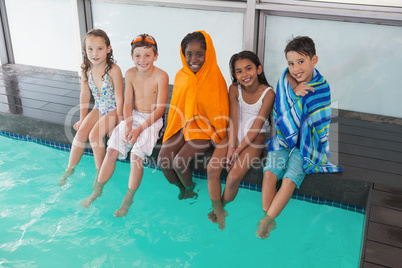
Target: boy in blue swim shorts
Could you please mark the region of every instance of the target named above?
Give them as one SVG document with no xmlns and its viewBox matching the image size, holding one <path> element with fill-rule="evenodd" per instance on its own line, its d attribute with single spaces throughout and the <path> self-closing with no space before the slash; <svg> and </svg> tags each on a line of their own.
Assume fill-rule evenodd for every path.
<svg viewBox="0 0 402 268">
<path fill-rule="evenodd" d="M 262 186 L 262 204 L 265 216 L 259 221 L 256 234 L 260 238 L 267 238 L 276 225 L 275 219 L 282 211 L 290 200 L 295 188 L 299 188 L 306 174 L 315 173 L 327 173 L 338 172 L 342 170 L 329 162 L 330 155 L 328 138 L 331 115 L 331 108 L 330 89 L 328 83 L 315 67 L 318 61 L 313 40 L 305 35 L 295 38 L 288 43 L 284 51 L 288 66 L 282 74 L 278 82 L 273 113 L 275 121 L 276 134 L 268 141 L 268 151 Z M 283 180 L 280 188 L 276 193 L 276 185 L 278 180 Z"/>
</svg>

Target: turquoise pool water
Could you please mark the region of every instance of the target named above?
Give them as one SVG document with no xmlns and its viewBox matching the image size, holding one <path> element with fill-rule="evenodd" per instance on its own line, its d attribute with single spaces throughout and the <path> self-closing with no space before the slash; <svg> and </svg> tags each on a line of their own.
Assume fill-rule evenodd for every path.
<svg viewBox="0 0 402 268">
<path fill-rule="evenodd" d="M 260 192 L 241 189 L 235 201 L 227 206 L 229 214 L 224 232 L 219 231 L 218 226 L 208 221 L 207 216 L 210 206 L 206 180 L 195 178 L 199 195 L 198 200 L 177 200 L 177 188 L 170 185 L 159 171 L 146 167 L 143 181 L 135 197 L 133 205 L 125 218 L 114 218 L 113 213 L 120 205 L 127 188 L 129 164 L 118 161 L 115 174 L 105 188 L 103 195 L 88 209 L 81 208 L 80 201 L 90 194 L 95 171 L 93 157 L 85 154 L 75 173 L 63 188 L 58 187 L 57 182 L 67 163 L 69 153 L 31 142 L 15 140 L 0 136 L 0 267 L 293 267 L 354 267 L 358 268 L 364 220 L 363 214 L 324 205 L 319 205 L 293 199 L 277 219 L 277 228 L 267 240 L 260 240 L 254 234 L 258 221 L 262 217 Z"/>
</svg>

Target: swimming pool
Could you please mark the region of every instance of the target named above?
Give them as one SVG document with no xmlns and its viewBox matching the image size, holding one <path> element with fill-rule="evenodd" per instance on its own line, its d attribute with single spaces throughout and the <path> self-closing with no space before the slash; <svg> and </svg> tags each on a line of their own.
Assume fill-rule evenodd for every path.
<svg viewBox="0 0 402 268">
<path fill-rule="evenodd" d="M 127 188 L 129 163 L 118 162 L 112 180 L 106 185 L 103 195 L 88 209 L 81 208 L 80 202 L 90 194 L 95 171 L 93 157 L 85 154 L 76 170 L 63 188 L 57 187 L 58 180 L 68 160 L 69 153 L 31 142 L 12 139 L 0 136 L 0 266 L 9 267 L 327 267 L 358 267 L 361 247 L 364 219 L 364 214 L 324 205 L 319 205 L 292 199 L 277 220 L 277 227 L 266 240 L 258 239 L 254 234 L 258 221 L 262 216 L 260 192 L 241 189 L 235 201 L 227 206 L 229 214 L 224 232 L 219 231 L 218 226 L 208 221 L 207 216 L 210 206 L 206 180 L 195 178 L 199 195 L 197 200 L 177 200 L 177 188 L 169 184 L 160 171 L 145 167 L 143 181 L 134 199 L 134 203 L 125 218 L 114 218 L 113 213 L 120 205 Z"/>
</svg>

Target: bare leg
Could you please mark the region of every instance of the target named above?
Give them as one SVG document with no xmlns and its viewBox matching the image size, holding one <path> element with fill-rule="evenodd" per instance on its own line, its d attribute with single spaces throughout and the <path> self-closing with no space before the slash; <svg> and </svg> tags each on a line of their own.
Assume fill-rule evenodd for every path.
<svg viewBox="0 0 402 268">
<path fill-rule="evenodd" d="M 170 183 L 176 185 L 180 191 L 178 196 L 179 200 L 184 198 L 185 191 L 185 187 L 181 182 L 173 168 L 173 160 L 176 155 L 180 150 L 184 144 L 185 140 L 181 132 L 180 131 L 163 143 L 162 147 L 158 156 L 158 165 L 166 178 Z"/>
<path fill-rule="evenodd" d="M 193 185 L 191 169 L 189 166 L 190 161 L 195 158 L 197 154 L 204 153 L 211 145 L 211 140 L 197 140 L 185 141 L 182 133 L 178 132 L 163 144 L 158 159 L 158 165 L 170 183 L 175 185 L 179 188 L 180 192 L 178 196 L 179 199 L 192 198 L 199 196 L 194 191 L 195 183 Z"/>
<path fill-rule="evenodd" d="M 94 190 L 98 182 L 98 178 L 99 176 L 100 170 L 97 169 L 96 171 L 96 175 L 94 180 L 92 190 Z"/>
<path fill-rule="evenodd" d="M 108 149 L 106 155 L 99 172 L 98 178 L 98 182 L 105 183 L 110 180 L 115 170 L 116 162 L 119 155 L 118 151 L 114 149 Z"/>
<path fill-rule="evenodd" d="M 264 212 L 264 217 L 260 220 L 258 224 L 256 233 L 257 237 L 264 239 L 268 237 L 271 230 L 273 230 L 276 225 L 275 221 L 269 216 L 266 213 L 272 202 L 276 194 L 276 190 L 277 176 L 269 170 L 264 172 L 263 180 L 262 185 L 262 205 Z"/>
<path fill-rule="evenodd" d="M 89 134 L 89 140 L 93 151 L 96 169 L 100 170 L 103 161 L 106 153 L 106 149 L 103 140 L 107 133 L 116 126 L 117 118 L 117 111 L 112 111 L 101 117 L 98 121 L 94 126 Z"/>
<path fill-rule="evenodd" d="M 107 152 L 105 159 L 99 172 L 99 175 L 95 180 L 92 194 L 87 198 L 81 202 L 81 205 L 86 208 L 99 197 L 101 196 L 104 185 L 109 181 L 114 172 L 117 158 L 119 154 L 119 152 L 113 149 L 109 149 Z"/>
<path fill-rule="evenodd" d="M 228 203 L 234 200 L 237 195 L 239 188 L 239 186 L 244 176 L 250 168 L 260 161 L 260 157 L 263 149 L 263 144 L 265 140 L 265 135 L 266 134 L 262 133 L 257 136 L 255 140 L 241 152 L 238 158 L 234 164 L 227 177 L 226 184 L 225 188 L 223 193 L 222 200 Z"/>
<path fill-rule="evenodd" d="M 202 155 L 208 150 L 211 145 L 211 140 L 203 140 L 199 139 L 195 140 L 186 141 L 180 151 L 178 152 L 173 161 L 173 167 L 180 181 L 185 188 L 185 192 L 184 199 L 191 198 L 197 198 L 198 194 L 194 192 L 195 184 L 192 180 L 192 172 L 190 166 L 190 162 L 198 156 Z"/>
<path fill-rule="evenodd" d="M 123 201 L 120 208 L 113 214 L 116 217 L 122 217 L 126 216 L 127 213 L 133 202 L 133 199 L 136 192 L 139 187 L 142 180 L 143 174 L 143 159 L 138 156 L 132 153 L 131 158 L 131 167 L 129 181 L 128 189 L 126 194 L 123 199 Z"/>
<path fill-rule="evenodd" d="M 296 185 L 292 180 L 288 178 L 284 178 L 281 186 L 274 198 L 271 205 L 268 210 L 267 213 L 271 218 L 276 218 L 283 210 L 291 198 L 295 188 L 296 188 Z"/>
<path fill-rule="evenodd" d="M 296 184 L 292 180 L 288 178 L 284 178 L 281 186 L 279 190 L 274 197 L 268 209 L 266 214 L 260 221 L 257 228 L 256 235 L 261 238 L 267 238 L 271 230 L 275 228 L 276 224 L 274 220 L 283 210 L 289 201 L 294 191 Z M 265 173 L 264 176 L 265 178 Z"/>
<path fill-rule="evenodd" d="M 87 116 L 82 123 L 73 140 L 70 154 L 68 166 L 63 175 L 59 179 L 58 183 L 60 187 L 65 185 L 67 178 L 74 173 L 74 169 L 78 164 L 83 155 L 85 150 L 85 146 L 88 139 L 89 134 L 91 130 L 98 120 L 100 115 L 100 113 L 96 110 L 92 110 Z"/>
<path fill-rule="evenodd" d="M 276 189 L 277 181 L 278 181 L 277 176 L 273 173 L 268 170 L 264 172 L 262 186 L 262 192 L 261 190 L 262 198 L 262 207 L 264 212 L 266 213 L 271 205 L 273 199 L 276 193 Z"/>
<path fill-rule="evenodd" d="M 207 167 L 207 178 L 209 195 L 212 202 L 212 211 L 208 213 L 208 218 L 211 222 L 215 223 L 219 222 L 219 227 L 222 231 L 225 225 L 224 220 L 227 213 L 224 213 L 223 207 L 221 199 L 222 191 L 220 177 L 222 170 L 225 166 L 227 150 L 227 137 L 225 137 L 216 147 L 210 160 Z"/>
<path fill-rule="evenodd" d="M 127 192 L 123 199 L 123 201 L 120 207 L 117 211 L 114 212 L 113 216 L 118 217 L 122 217 L 126 216 L 127 213 L 133 202 L 133 200 L 135 193 L 137 189 L 132 189 L 128 188 Z"/>
</svg>

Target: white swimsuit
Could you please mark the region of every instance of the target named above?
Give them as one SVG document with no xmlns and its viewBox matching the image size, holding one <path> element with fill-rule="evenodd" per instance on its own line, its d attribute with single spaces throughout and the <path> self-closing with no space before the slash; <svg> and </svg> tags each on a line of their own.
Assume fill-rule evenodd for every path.
<svg viewBox="0 0 402 268">
<path fill-rule="evenodd" d="M 272 87 L 267 87 L 261 95 L 257 102 L 253 104 L 249 104 L 244 101 L 242 97 L 242 91 L 240 83 L 238 86 L 239 97 L 238 101 L 239 107 L 239 116 L 238 133 L 237 138 L 239 143 L 244 139 L 258 115 L 259 112 L 262 106 L 262 101 L 266 93 L 270 90 L 272 90 Z M 268 121 L 265 122 L 261 129 L 259 133 L 263 133 L 266 132 Z"/>
</svg>

